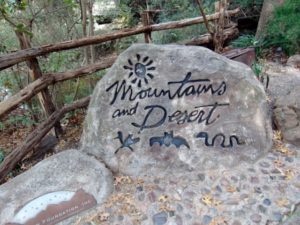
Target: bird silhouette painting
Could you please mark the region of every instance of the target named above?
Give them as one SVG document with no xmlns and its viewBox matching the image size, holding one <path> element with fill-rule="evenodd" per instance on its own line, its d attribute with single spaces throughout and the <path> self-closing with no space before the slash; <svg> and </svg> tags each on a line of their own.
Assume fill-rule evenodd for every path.
<svg viewBox="0 0 300 225">
<path fill-rule="evenodd" d="M 134 151 L 132 147 L 130 146 L 133 145 L 140 141 L 140 138 L 133 138 L 133 136 L 134 135 L 130 134 L 124 139 L 123 138 L 123 133 L 120 131 L 117 132 L 118 136 L 114 139 L 118 139 L 120 141 L 121 145 L 115 152 L 116 155 L 120 149 L 125 148 L 129 148 L 132 152 Z"/>
<path fill-rule="evenodd" d="M 188 143 L 185 138 L 184 138 L 180 136 L 174 136 L 173 131 L 169 132 L 171 133 L 165 132 L 164 131 L 164 136 L 151 137 L 150 140 L 150 146 L 152 146 L 156 143 L 157 143 L 161 146 L 165 146 L 169 147 L 169 146 L 173 145 L 177 148 L 180 148 L 182 145 L 190 149 L 190 147 Z"/>
</svg>

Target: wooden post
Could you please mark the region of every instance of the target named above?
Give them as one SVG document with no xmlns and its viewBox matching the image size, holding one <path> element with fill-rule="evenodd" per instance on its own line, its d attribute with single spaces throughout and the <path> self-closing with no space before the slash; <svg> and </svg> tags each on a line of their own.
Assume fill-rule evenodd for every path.
<svg viewBox="0 0 300 225">
<path fill-rule="evenodd" d="M 216 2 L 215 3 L 215 12 L 219 13 L 220 16 L 219 16 L 218 20 L 215 21 L 215 25 L 214 44 L 215 50 L 216 52 L 221 53 L 223 50 L 224 38 L 223 31 L 224 33 L 225 23 L 225 14 L 227 7 L 227 0 L 220 0 Z"/>
<path fill-rule="evenodd" d="M 148 26 L 151 24 L 150 19 L 150 13 L 148 11 L 144 11 L 141 16 L 142 20 L 143 26 L 147 27 Z M 144 33 L 145 43 L 152 43 L 151 32 L 152 31 L 147 31 Z"/>
<path fill-rule="evenodd" d="M 43 110 L 45 113 L 46 117 L 49 117 L 56 110 L 51 98 L 51 96 L 49 92 L 47 87 L 44 89 L 37 95 Z M 27 60 L 27 65 L 30 71 L 30 74 L 32 78 L 32 80 L 36 80 L 42 77 L 42 73 L 37 59 L 36 58 L 32 58 Z M 17 31 L 16 30 L 16 34 L 19 40 L 21 49 L 27 49 L 31 48 L 30 42 L 27 37 L 24 33 Z M 56 137 L 57 135 L 62 133 L 62 128 L 60 124 L 60 122 L 57 122 L 54 127 L 55 129 L 55 133 Z"/>
</svg>

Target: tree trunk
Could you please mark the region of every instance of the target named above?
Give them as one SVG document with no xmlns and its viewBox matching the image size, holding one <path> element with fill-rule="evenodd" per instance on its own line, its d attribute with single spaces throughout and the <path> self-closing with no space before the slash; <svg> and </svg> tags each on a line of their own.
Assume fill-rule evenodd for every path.
<svg viewBox="0 0 300 225">
<path fill-rule="evenodd" d="M 266 26 L 268 22 L 269 19 L 272 18 L 272 14 L 274 10 L 275 7 L 284 3 L 284 0 L 264 0 L 263 6 L 260 15 L 260 17 L 257 29 L 255 38 L 258 40 L 264 37 L 265 33 Z"/>
<path fill-rule="evenodd" d="M 94 2 L 93 0 L 89 0 L 88 8 L 89 16 L 89 35 L 90 37 L 94 36 L 94 23 L 93 10 L 93 6 Z M 94 64 L 95 62 L 95 49 L 94 45 L 90 45 L 91 64 Z"/>
<path fill-rule="evenodd" d="M 88 0 L 80 0 L 81 12 L 82 26 L 83 36 L 84 38 L 87 37 L 87 6 L 86 1 Z M 89 61 L 88 51 L 88 47 L 85 47 L 84 50 L 84 61 L 85 61 L 87 65 Z"/>
<path fill-rule="evenodd" d="M 93 4 L 94 4 L 93 0 L 89 0 L 88 2 L 88 6 L 89 22 L 89 32 L 88 36 L 90 37 L 94 36 L 94 26 L 93 9 Z M 90 45 L 90 64 L 94 64 L 95 62 L 95 47 L 94 45 Z M 94 88 L 94 83 L 91 78 L 92 77 L 88 77 L 89 86 L 89 90 L 91 94 Z M 79 86 L 79 81 L 78 84 Z"/>
</svg>

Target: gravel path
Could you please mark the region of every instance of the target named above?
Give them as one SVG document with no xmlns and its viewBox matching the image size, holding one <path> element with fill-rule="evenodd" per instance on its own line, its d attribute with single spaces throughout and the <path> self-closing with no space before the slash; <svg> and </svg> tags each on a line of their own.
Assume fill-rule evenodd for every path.
<svg viewBox="0 0 300 225">
<path fill-rule="evenodd" d="M 133 178 L 122 176 L 115 177 L 115 191 L 105 204 L 89 212 L 89 214 L 76 220 L 73 224 L 92 225 L 100 224 L 107 225 L 119 225 L 123 224 L 130 225 L 140 224 L 145 225 L 219 225 L 227 224 L 232 225 L 272 224 L 300 225 L 300 209 L 296 208 L 300 201 L 300 159 L 296 151 L 292 146 L 284 145 L 279 141 L 275 141 L 274 149 L 263 158 L 253 164 L 242 163 L 235 168 L 227 169 L 221 167 L 217 170 L 201 172 L 191 170 L 188 174 L 175 171 L 168 171 L 142 178 Z"/>
</svg>

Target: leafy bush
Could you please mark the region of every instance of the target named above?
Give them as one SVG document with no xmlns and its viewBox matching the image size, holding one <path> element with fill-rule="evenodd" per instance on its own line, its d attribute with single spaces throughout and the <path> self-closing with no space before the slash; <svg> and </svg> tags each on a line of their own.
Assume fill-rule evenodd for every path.
<svg viewBox="0 0 300 225">
<path fill-rule="evenodd" d="M 300 50 L 300 27 L 299 22 L 300 6 L 299 1 L 291 0 L 286 0 L 284 4 L 275 8 L 274 12 L 273 17 L 268 23 L 267 28 L 267 33 L 264 39 L 264 47 L 270 47 L 272 46 L 277 47 L 281 47 L 287 54 L 291 55 Z"/>
<path fill-rule="evenodd" d="M 232 5 L 235 7 L 239 7 L 243 9 L 255 7 L 261 7 L 263 3 L 263 0 L 236 0 L 232 2 Z"/>
<path fill-rule="evenodd" d="M 31 118 L 31 116 L 29 112 L 25 112 L 24 115 L 17 115 L 9 116 L 8 120 L 5 122 L 10 125 L 11 125 L 15 124 L 14 125 L 18 127 L 19 126 L 32 127 L 30 126 L 36 125 L 35 121 Z"/>
<path fill-rule="evenodd" d="M 5 156 L 4 151 L 1 147 L 0 149 L 0 163 L 4 160 Z"/>
<path fill-rule="evenodd" d="M 252 47 L 256 47 L 258 45 L 258 41 L 256 40 L 254 35 L 246 34 L 241 36 L 235 40 L 231 42 L 231 46 L 235 47 L 236 48 L 241 48 Z"/>
</svg>

